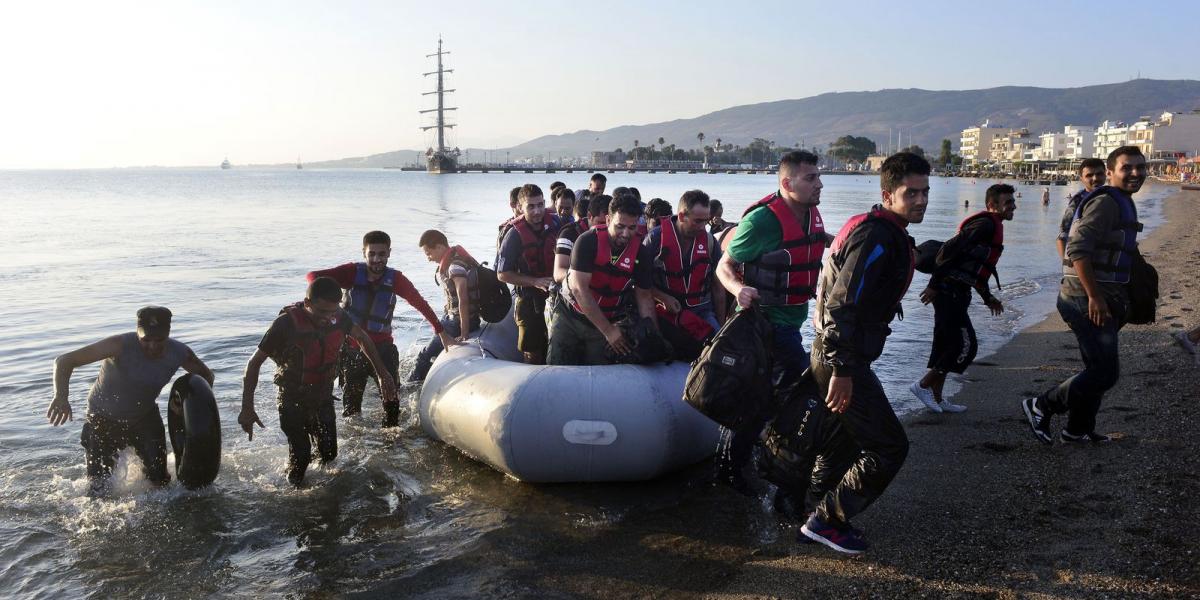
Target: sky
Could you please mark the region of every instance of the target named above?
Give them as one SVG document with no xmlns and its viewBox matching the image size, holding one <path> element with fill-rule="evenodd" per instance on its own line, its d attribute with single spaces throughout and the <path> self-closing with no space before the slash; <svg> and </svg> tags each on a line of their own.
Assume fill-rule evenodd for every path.
<svg viewBox="0 0 1200 600">
<path fill-rule="evenodd" d="M 136 2 L 6 2 L 0 30 L 0 168 L 84 168 L 210 165 L 227 158 L 237 164 L 325 160 L 430 146 L 434 136 L 418 129 L 431 119 L 417 112 L 432 105 L 430 72 L 439 34 L 445 41 L 450 78 L 454 146 L 478 148 L 505 147 L 543 135 L 688 118 L 737 105 L 810 96 L 828 92 L 894 88 L 971 89 L 1010 85 L 1069 87 L 1125 81 L 1138 76 L 1159 79 L 1198 79 L 1200 3 L 1080 1 L 978 3 L 972 2 L 709 2 L 503 2 L 470 0 L 410 2 L 206 1 Z M 1100 51 L 1116 47 L 1115 39 L 1129 40 L 1129 50 Z"/>
</svg>

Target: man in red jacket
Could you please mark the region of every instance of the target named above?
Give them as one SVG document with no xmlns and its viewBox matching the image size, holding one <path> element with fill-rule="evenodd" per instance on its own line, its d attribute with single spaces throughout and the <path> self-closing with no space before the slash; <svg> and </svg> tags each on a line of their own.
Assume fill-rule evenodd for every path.
<svg viewBox="0 0 1200 600">
<path fill-rule="evenodd" d="M 394 382 L 398 375 L 399 354 L 393 340 L 391 323 L 397 296 L 401 297 L 420 312 L 447 348 L 459 343 L 445 332 L 435 313 L 409 280 L 399 271 L 386 266 L 392 250 L 390 236 L 383 231 L 370 231 L 363 237 L 363 256 L 366 262 L 348 263 L 333 268 L 307 273 L 307 281 L 312 282 L 321 277 L 329 277 L 335 280 L 343 290 L 348 290 L 343 306 L 353 323 L 368 333 Z M 374 376 L 378 385 L 379 378 L 360 350 L 357 340 L 351 339 L 343 349 L 340 372 L 345 417 L 359 414 L 367 377 Z M 384 427 L 397 426 L 399 421 L 399 402 L 384 402 Z"/>
</svg>

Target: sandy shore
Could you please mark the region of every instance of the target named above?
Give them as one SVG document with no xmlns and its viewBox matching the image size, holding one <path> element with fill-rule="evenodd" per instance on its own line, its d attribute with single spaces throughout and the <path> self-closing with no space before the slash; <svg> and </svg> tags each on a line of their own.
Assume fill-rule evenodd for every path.
<svg viewBox="0 0 1200 600">
<path fill-rule="evenodd" d="M 744 498 L 725 488 L 709 488 L 707 472 L 685 474 L 637 491 L 642 500 L 606 525 L 566 524 L 532 533 L 518 544 L 482 544 L 477 551 L 476 589 L 511 597 L 905 598 L 910 597 L 1082 598 L 1103 597 L 1200 597 L 1200 519 L 1200 459 L 1196 453 L 1200 371 L 1167 334 L 1200 322 L 1200 234 L 1194 220 L 1200 209 L 1200 192 L 1179 192 L 1165 201 L 1166 222 L 1142 243 L 1143 251 L 1160 272 L 1163 296 L 1157 324 L 1127 327 L 1122 333 L 1122 379 L 1108 395 L 1098 417 L 1098 429 L 1117 438 L 1110 445 L 1083 447 L 1039 444 L 1030 433 L 1017 402 L 1076 372 L 1081 363 L 1074 338 L 1055 313 L 967 371 L 970 381 L 955 399 L 971 408 L 961 415 L 919 415 L 906 421 L 912 447 L 906 465 L 884 497 L 856 521 L 874 546 L 866 555 L 852 558 L 794 540 L 799 526 L 775 517 L 766 501 Z M 588 493 L 584 489 L 531 486 L 523 491 L 543 498 Z M 615 491 L 597 487 L 595 502 Z M 504 565 L 501 573 L 489 573 L 485 565 Z"/>
</svg>

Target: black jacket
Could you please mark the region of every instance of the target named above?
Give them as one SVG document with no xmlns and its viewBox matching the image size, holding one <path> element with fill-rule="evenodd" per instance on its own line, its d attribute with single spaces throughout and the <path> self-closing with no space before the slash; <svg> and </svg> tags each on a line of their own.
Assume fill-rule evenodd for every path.
<svg viewBox="0 0 1200 600">
<path fill-rule="evenodd" d="M 847 375 L 856 368 L 868 365 L 880 356 L 889 331 L 888 325 L 901 310 L 900 303 L 912 280 L 915 244 L 904 228 L 882 217 L 869 216 L 850 231 L 841 231 L 823 266 L 814 320 L 817 335 L 824 339 L 823 352 L 815 358 L 832 367 L 836 375 Z M 843 229 L 853 226 L 853 219 Z"/>
</svg>

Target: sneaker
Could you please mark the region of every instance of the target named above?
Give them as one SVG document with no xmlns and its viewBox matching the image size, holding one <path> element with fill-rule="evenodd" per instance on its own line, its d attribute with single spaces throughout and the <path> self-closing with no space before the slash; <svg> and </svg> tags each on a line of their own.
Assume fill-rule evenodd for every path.
<svg viewBox="0 0 1200 600">
<path fill-rule="evenodd" d="M 934 398 L 931 390 L 921 387 L 920 382 L 916 381 L 911 384 L 909 388 L 910 392 L 915 396 L 931 411 L 937 413 L 943 413 L 943 408 Z"/>
<path fill-rule="evenodd" d="M 1036 438 L 1043 443 L 1049 445 L 1053 443 L 1053 438 L 1050 432 L 1050 421 L 1051 415 L 1044 414 L 1037 406 L 1037 398 L 1027 398 L 1021 401 L 1021 406 L 1026 416 L 1032 431 Z"/>
<path fill-rule="evenodd" d="M 1184 348 L 1188 352 L 1193 355 L 1197 355 L 1197 345 L 1191 341 L 1186 331 L 1180 331 L 1172 334 L 1180 346 Z"/>
<path fill-rule="evenodd" d="M 836 525 L 827 523 L 813 513 L 801 528 L 801 535 L 811 540 L 822 544 L 837 551 L 848 554 L 860 554 L 868 549 L 868 545 L 861 532 L 847 524 Z"/>
<path fill-rule="evenodd" d="M 1107 443 L 1112 441 L 1112 438 L 1106 435 L 1095 432 L 1091 432 L 1078 435 L 1071 434 L 1064 428 L 1060 433 L 1060 440 L 1065 443 Z"/>
<path fill-rule="evenodd" d="M 966 411 L 967 407 L 963 405 L 954 404 L 949 399 L 944 399 L 940 404 L 942 411 L 946 413 L 960 413 Z"/>
</svg>

